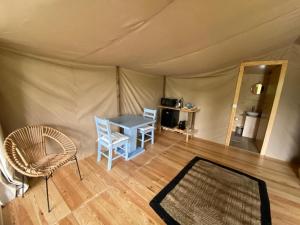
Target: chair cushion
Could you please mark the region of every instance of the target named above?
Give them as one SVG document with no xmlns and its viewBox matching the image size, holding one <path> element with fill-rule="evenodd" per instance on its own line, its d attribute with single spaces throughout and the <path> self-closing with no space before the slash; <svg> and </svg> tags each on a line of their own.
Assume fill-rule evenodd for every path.
<svg viewBox="0 0 300 225">
<path fill-rule="evenodd" d="M 126 140 L 130 139 L 129 138 L 129 137 L 118 132 L 115 132 L 111 133 L 112 145 L 113 143 L 113 145 L 118 143 L 119 142 Z M 108 145 L 109 141 L 109 140 L 107 136 L 103 136 L 99 139 L 107 143 Z"/>
<path fill-rule="evenodd" d="M 139 128 L 139 131 L 143 133 L 147 133 L 153 130 L 155 128 L 152 126 L 146 126 Z"/>
</svg>

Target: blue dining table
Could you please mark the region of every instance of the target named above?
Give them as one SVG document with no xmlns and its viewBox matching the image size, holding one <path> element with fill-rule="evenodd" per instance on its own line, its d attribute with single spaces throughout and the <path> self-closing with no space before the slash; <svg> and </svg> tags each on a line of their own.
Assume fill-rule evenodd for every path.
<svg viewBox="0 0 300 225">
<path fill-rule="evenodd" d="M 146 125 L 153 124 L 155 123 L 155 120 L 143 117 L 144 116 L 134 115 L 123 115 L 118 117 L 109 119 L 110 123 L 113 125 L 120 127 L 124 129 L 124 134 L 129 137 L 129 144 L 128 159 L 131 159 L 144 152 L 144 149 L 139 146 L 137 146 L 137 129 Z"/>
</svg>

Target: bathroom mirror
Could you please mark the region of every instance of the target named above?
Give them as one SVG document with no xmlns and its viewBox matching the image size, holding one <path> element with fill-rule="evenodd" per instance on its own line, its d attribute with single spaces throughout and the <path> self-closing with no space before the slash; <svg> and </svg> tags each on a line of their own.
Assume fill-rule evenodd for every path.
<svg viewBox="0 0 300 225">
<path fill-rule="evenodd" d="M 252 93 L 256 95 L 260 95 L 263 91 L 263 87 L 264 88 L 262 83 L 257 83 L 253 85 L 252 84 L 251 91 Z"/>
</svg>

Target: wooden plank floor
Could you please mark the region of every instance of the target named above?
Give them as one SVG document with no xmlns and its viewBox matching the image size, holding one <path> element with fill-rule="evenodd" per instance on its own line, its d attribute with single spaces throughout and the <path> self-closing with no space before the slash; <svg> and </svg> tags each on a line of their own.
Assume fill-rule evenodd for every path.
<svg viewBox="0 0 300 225">
<path fill-rule="evenodd" d="M 69 224 L 80 225 L 103 224 L 165 224 L 149 206 L 149 201 L 196 155 L 201 156 L 265 180 L 267 184 L 271 206 L 272 222 L 279 225 L 300 224 L 300 181 L 292 167 L 286 163 L 266 158 L 261 158 L 256 154 L 241 150 L 225 149 L 224 146 L 193 138 L 189 143 L 184 143 L 184 137 L 173 133 L 165 132 L 157 136 L 155 145 L 146 145 L 146 152 L 130 161 L 119 159 L 113 162 L 112 172 L 106 172 L 106 159 L 102 159 L 100 163 L 96 164 L 96 154 L 79 161 L 84 180 L 80 181 L 77 174 L 75 163 L 67 165 L 56 172 L 49 183 L 50 195 L 51 213 L 47 212 L 46 204 L 45 185 L 43 179 L 31 179 L 31 188 L 26 194 L 24 198 L 18 198 L 6 205 L 3 209 L 4 225 L 15 224 L 58 224 L 65 225 Z"/>
</svg>

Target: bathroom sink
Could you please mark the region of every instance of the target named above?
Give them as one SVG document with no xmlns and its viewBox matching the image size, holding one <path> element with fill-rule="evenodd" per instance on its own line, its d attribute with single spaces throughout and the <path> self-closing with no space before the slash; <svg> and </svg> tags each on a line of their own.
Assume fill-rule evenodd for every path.
<svg viewBox="0 0 300 225">
<path fill-rule="evenodd" d="M 246 111 L 246 115 L 254 117 L 258 117 L 259 115 L 259 113 L 257 112 L 248 111 L 247 113 Z"/>
</svg>

